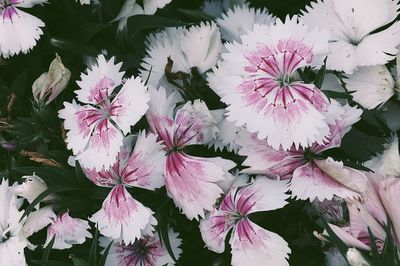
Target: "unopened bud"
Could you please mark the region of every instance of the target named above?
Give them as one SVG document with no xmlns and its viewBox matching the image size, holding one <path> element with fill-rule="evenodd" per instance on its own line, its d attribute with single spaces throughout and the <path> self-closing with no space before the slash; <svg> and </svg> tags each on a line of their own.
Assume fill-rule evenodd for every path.
<svg viewBox="0 0 400 266">
<path fill-rule="evenodd" d="M 47 105 L 57 97 L 66 87 L 71 77 L 71 73 L 63 64 L 60 57 L 56 53 L 56 57 L 51 63 L 48 72 L 44 73 L 33 83 L 32 88 L 32 92 L 36 102 L 43 102 Z"/>
</svg>

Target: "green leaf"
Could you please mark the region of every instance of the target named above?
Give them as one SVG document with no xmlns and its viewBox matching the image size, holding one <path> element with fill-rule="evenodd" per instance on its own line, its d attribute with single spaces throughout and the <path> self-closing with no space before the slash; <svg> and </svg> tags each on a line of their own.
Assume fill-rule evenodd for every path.
<svg viewBox="0 0 400 266">
<path fill-rule="evenodd" d="M 55 234 L 52 239 L 47 246 L 43 251 L 42 258 L 43 261 L 48 261 L 49 255 L 52 247 L 53 247 L 55 240 Z"/>
<path fill-rule="evenodd" d="M 204 12 L 200 10 L 196 9 L 184 9 L 178 8 L 177 11 L 181 14 L 189 18 L 194 21 L 211 21 L 215 19 L 215 17 L 211 16 Z"/>
<path fill-rule="evenodd" d="M 71 266 L 71 264 L 63 262 L 64 261 L 50 260 L 45 261 L 41 260 L 32 260 L 31 262 L 39 265 L 46 266 Z"/>
<path fill-rule="evenodd" d="M 22 220 L 34 210 L 36 205 L 38 204 L 45 198 L 49 195 L 54 193 L 68 191 L 76 190 L 80 190 L 80 188 L 70 187 L 60 186 L 56 186 L 51 188 L 50 188 L 43 192 L 38 196 L 35 199 L 25 210 L 24 214 L 21 217 L 19 221 L 21 222 Z"/>
<path fill-rule="evenodd" d="M 102 256 L 98 266 L 105 266 L 105 263 L 109 252 L 113 243 L 113 240 L 112 240 L 104 251 L 104 252 Z"/>
<path fill-rule="evenodd" d="M 348 249 L 347 245 L 336 235 L 325 220 L 326 219 L 322 219 L 322 224 L 323 222 L 324 227 L 327 232 L 329 236 L 330 241 L 336 246 L 344 258 L 347 260 L 346 258 L 346 254 Z"/>
<path fill-rule="evenodd" d="M 179 20 L 173 19 L 166 17 L 155 15 L 150 16 L 148 15 L 137 15 L 129 18 L 128 21 L 127 25 L 128 29 L 128 35 L 131 39 L 135 37 L 139 32 L 146 29 L 159 28 L 171 27 L 184 26 L 191 25 L 191 23 L 184 22 Z"/>
<path fill-rule="evenodd" d="M 18 75 L 18 76 L 14 81 L 10 87 L 12 92 L 17 93 L 15 94 L 19 97 L 23 97 L 25 95 L 25 91 L 27 83 L 27 80 L 28 74 L 26 70 L 24 71 L 22 71 L 22 73 Z"/>
<path fill-rule="evenodd" d="M 371 244 L 370 243 L 371 249 L 371 254 L 372 260 L 375 266 L 377 266 L 381 265 L 381 261 L 379 253 L 377 249 L 376 242 L 376 240 L 372 233 L 370 229 L 370 227 L 368 227 L 368 232 Z"/>
<path fill-rule="evenodd" d="M 75 54 L 96 56 L 98 54 L 97 50 L 91 47 L 75 42 L 75 41 L 52 37 L 50 40 L 50 44 L 53 46 L 58 48 Z"/>
<path fill-rule="evenodd" d="M 73 255 L 70 255 L 71 258 L 74 266 L 89 266 L 90 264 L 84 260 L 80 258 L 79 258 L 72 254 Z"/>
<path fill-rule="evenodd" d="M 165 245 L 169 254 L 174 261 L 177 262 L 177 260 L 173 252 L 169 238 L 169 233 L 168 235 L 170 221 L 172 220 L 174 220 L 169 217 L 163 214 L 162 214 L 158 216 L 159 220 L 159 228 L 158 232 L 160 236 L 161 243 Z"/>
<path fill-rule="evenodd" d="M 98 237 L 98 233 L 99 233 L 97 225 L 96 224 L 96 228 L 94 238 L 93 238 L 91 247 L 88 260 L 90 266 L 96 266 L 97 264 L 97 253 Z"/>
<path fill-rule="evenodd" d="M 322 85 L 325 77 L 326 71 L 326 58 L 325 58 L 323 66 L 320 68 L 318 72 L 314 81 L 314 84 L 317 88 L 321 88 Z"/>
</svg>

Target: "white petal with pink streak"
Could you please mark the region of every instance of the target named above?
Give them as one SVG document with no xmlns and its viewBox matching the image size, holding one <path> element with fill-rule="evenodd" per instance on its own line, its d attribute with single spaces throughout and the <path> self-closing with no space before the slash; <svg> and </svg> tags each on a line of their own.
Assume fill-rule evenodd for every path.
<svg viewBox="0 0 400 266">
<path fill-rule="evenodd" d="M 122 240 L 125 244 L 133 243 L 142 236 L 142 232 L 147 226 L 151 220 L 153 213 L 150 209 L 144 206 L 132 197 L 123 185 L 118 185 L 113 188 L 105 200 L 104 200 L 102 208 L 90 218 L 90 221 L 97 223 L 99 231 L 102 235 L 118 240 Z"/>
</svg>

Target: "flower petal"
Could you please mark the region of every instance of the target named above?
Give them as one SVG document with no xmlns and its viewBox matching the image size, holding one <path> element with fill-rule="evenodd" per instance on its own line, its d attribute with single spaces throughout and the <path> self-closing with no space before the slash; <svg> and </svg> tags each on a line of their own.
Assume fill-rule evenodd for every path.
<svg viewBox="0 0 400 266">
<path fill-rule="evenodd" d="M 116 240 L 121 240 L 127 244 L 136 242 L 134 241 L 142 236 L 142 230 L 144 230 L 149 223 L 153 213 L 150 209 L 144 206 L 132 197 L 123 185 L 116 185 L 111 191 L 105 200 L 104 200 L 102 208 L 89 219 L 91 221 L 98 224 L 98 228 L 100 233 L 105 236 L 110 237 Z"/>
<path fill-rule="evenodd" d="M 91 238 L 92 236 L 88 229 L 90 229 L 88 222 L 81 219 L 76 218 L 72 218 L 66 211 L 65 213 L 59 214 L 53 224 L 48 228 L 46 241 L 44 245 L 46 247 L 51 241 L 54 236 L 55 241 L 52 247 L 54 249 L 67 249 L 71 248 L 73 244 L 81 244 L 85 242 L 87 238 Z"/>
<path fill-rule="evenodd" d="M 45 26 L 42 20 L 11 6 L 0 11 L 0 55 L 5 58 L 8 58 L 12 56 L 17 55 L 21 52 L 25 54 L 35 46 L 43 32 L 41 28 Z"/>
<path fill-rule="evenodd" d="M 97 104 L 102 103 L 104 100 L 109 98 L 115 87 L 120 85 L 122 82 L 122 78 L 125 72 L 120 72 L 120 69 L 123 63 L 114 64 L 114 57 L 107 61 L 102 53 L 97 58 L 97 63 L 91 67 L 93 69 L 88 69 L 87 74 L 81 74 L 81 81 L 77 81 L 78 86 L 79 84 L 80 89 L 75 91 L 76 94 L 79 101 L 84 103 Z"/>
<path fill-rule="evenodd" d="M 232 260 L 231 262 L 233 266 L 239 266 L 252 265 L 256 266 L 269 265 L 275 265 L 279 266 L 284 265 L 289 265 L 287 259 L 291 251 L 286 241 L 277 234 L 267 230 L 255 224 L 246 218 L 242 218 L 236 226 L 230 241 L 232 248 Z"/>
<path fill-rule="evenodd" d="M 221 188 L 216 183 L 225 179 L 228 173 L 223 169 L 232 168 L 236 165 L 231 161 L 220 158 L 203 158 L 190 156 L 182 152 L 172 152 L 167 157 L 167 161 L 165 173 L 165 180 L 167 191 L 174 201 L 176 206 L 181 209 L 188 219 L 198 218 L 198 216 L 204 217 L 204 210 L 211 211 L 216 201 L 223 192 Z M 230 164 L 230 167 L 220 167 L 222 162 L 227 165 Z"/>
<path fill-rule="evenodd" d="M 130 127 L 136 124 L 146 112 L 148 109 L 148 102 L 150 98 L 146 85 L 143 83 L 139 77 L 135 78 L 130 78 L 126 80 L 123 86 L 113 100 L 110 107 L 110 117 L 116 124 L 123 133 L 126 134 L 130 132 Z"/>
</svg>

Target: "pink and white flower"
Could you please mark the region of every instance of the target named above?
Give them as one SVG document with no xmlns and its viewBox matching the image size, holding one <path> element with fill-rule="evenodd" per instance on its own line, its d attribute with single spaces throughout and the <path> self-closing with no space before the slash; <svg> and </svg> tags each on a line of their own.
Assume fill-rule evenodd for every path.
<svg viewBox="0 0 400 266">
<path fill-rule="evenodd" d="M 174 201 L 177 207 L 181 208 L 183 212 L 189 219 L 198 218 L 198 216 L 204 217 L 204 211 L 207 210 L 211 211 L 216 201 L 224 191 L 218 186 L 218 182 L 226 180 L 230 175 L 228 170 L 236 166 L 234 162 L 219 157 L 211 158 L 205 158 L 188 155 L 184 150 L 185 147 L 196 144 L 205 144 L 215 137 L 217 131 L 216 122 L 213 118 L 204 102 L 197 100 L 192 103 L 188 102 L 176 111 L 175 116 L 173 113 L 178 99 L 175 93 L 168 95 L 164 89 L 160 88 L 159 90 L 150 90 L 151 95 L 150 108 L 146 115 L 152 131 L 158 134 L 159 138 L 164 141 L 164 147 L 167 153 L 164 176 L 167 191 Z"/>
<path fill-rule="evenodd" d="M 35 46 L 43 32 L 41 28 L 45 26 L 44 22 L 38 18 L 23 11 L 19 8 L 30 8 L 37 4 L 42 4 L 47 2 L 47 0 L 2 0 L 0 3 L 0 56 L 7 58 L 17 55 L 21 52 L 25 54 Z"/>
<path fill-rule="evenodd" d="M 127 244 L 116 242 L 113 243 L 108 254 L 105 265 L 108 266 L 171 266 L 175 265 L 175 262 L 169 253 L 166 247 L 159 237 L 159 233 L 152 236 L 146 236 L 137 240 L 131 244 Z M 168 236 L 172 251 L 175 258 L 179 259 L 182 250 L 180 247 L 182 241 L 177 233 L 170 227 L 168 231 Z M 100 246 L 107 247 L 110 241 L 106 238 L 100 238 Z"/>
<path fill-rule="evenodd" d="M 382 251 L 386 237 L 385 225 L 387 224 L 387 214 L 390 218 L 392 223 L 392 227 L 395 243 L 400 247 L 400 212 L 399 207 L 400 179 L 392 177 L 386 178 L 379 174 L 372 174 L 367 174 L 369 181 L 368 190 L 363 201 L 348 201 L 347 205 L 349 210 L 350 222 L 349 226 L 345 227 L 340 227 L 330 224 L 331 228 L 338 237 L 349 246 L 364 250 L 370 250 L 371 246 L 368 229 L 369 228 L 376 239 L 376 243 L 378 251 Z"/>
<path fill-rule="evenodd" d="M 400 43 L 400 23 L 396 19 L 399 13 L 399 5 L 397 0 L 371 0 L 367 1 L 353 0 L 319 0 L 316 2 L 312 2 L 303 13 L 301 20 L 309 26 L 328 29 L 331 33 L 329 47 L 331 52 L 327 59 L 327 68 L 344 72 L 350 74 L 360 66 L 382 65 L 392 60 L 399 51 L 397 47 Z M 383 30 L 382 28 L 388 25 L 391 25 Z"/>
<path fill-rule="evenodd" d="M 71 248 L 73 244 L 81 244 L 85 242 L 87 238 L 91 238 L 92 236 L 88 230 L 90 227 L 87 221 L 80 219 L 71 217 L 67 211 L 58 215 L 51 225 L 47 228 L 47 236 L 46 241 L 44 245 L 46 247 L 50 243 L 53 238 L 55 239 L 52 249 L 67 249 Z"/>
<path fill-rule="evenodd" d="M 333 117 L 326 116 L 330 122 L 330 134 L 326 141 L 322 144 L 315 143 L 310 147 L 306 149 L 302 148 L 296 150 L 293 146 L 288 152 L 282 149 L 276 150 L 271 147 L 265 140 L 260 140 L 253 134 L 242 132 L 240 137 L 236 141 L 241 147 L 238 153 L 247 157 L 243 164 L 250 167 L 243 170 L 244 173 L 255 174 L 261 174 L 274 179 L 290 179 L 290 189 L 293 195 L 300 199 L 309 199 L 312 201 L 316 198 L 321 201 L 325 199 L 331 200 L 334 195 L 344 198 L 355 197 L 360 197 L 365 189 L 366 182 L 366 178 L 364 174 L 352 168 L 344 166 L 342 162 L 338 162 L 330 158 L 324 159 L 319 155 L 326 150 L 340 146 L 342 137 L 350 130 L 352 124 L 360 119 L 361 110 L 346 105 L 342 107 L 337 103 L 333 101 L 330 108 L 334 113 Z"/>
<path fill-rule="evenodd" d="M 208 77 L 209 85 L 221 98 L 227 105 L 227 119 L 234 122 L 239 126 L 245 125 L 248 131 L 258 134 L 259 139 L 266 139 L 270 146 L 276 149 L 282 148 L 287 150 L 294 146 L 308 147 L 314 143 L 322 144 L 329 133 L 329 127 L 323 114 L 329 103 L 327 98 L 315 85 L 306 83 L 298 79 L 297 70 L 305 66 L 317 67 L 321 65 L 328 51 L 328 32 L 316 30 L 311 31 L 303 24 L 297 22 L 296 16 L 291 19 L 289 17 L 283 22 L 277 18 L 276 24 L 270 25 L 254 25 L 254 29 L 241 36 L 241 43 L 228 43 L 225 47 L 227 52 L 221 54 L 222 59 L 212 73 Z"/>
<path fill-rule="evenodd" d="M 130 78 L 123 82 L 122 78 L 125 72 L 120 72 L 121 63 L 114 65 L 114 57 L 107 61 L 103 55 L 99 55 L 97 59 L 97 64 L 88 70 L 88 74 L 81 74 L 81 81 L 77 82 L 81 89 L 74 92 L 77 94 L 77 99 L 85 105 L 78 104 L 74 100 L 72 103 L 64 102 L 65 108 L 59 111 L 59 117 L 65 120 L 64 126 L 68 131 L 67 136 L 68 148 L 72 150 L 77 159 L 84 167 L 99 170 L 103 168 L 107 169 L 115 163 L 120 148 L 123 144 L 123 139 L 124 135 L 130 132 L 130 127 L 138 122 L 148 109 L 149 94 L 147 92 L 147 88 L 139 78 Z M 117 86 L 123 85 L 119 92 Z"/>
<path fill-rule="evenodd" d="M 133 243 L 144 234 L 151 234 L 157 222 L 153 216 L 153 212 L 131 196 L 125 187 L 137 187 L 150 190 L 153 190 L 164 185 L 163 174 L 165 162 L 165 153 L 162 149 L 161 143 L 157 141 L 157 136 L 153 134 L 146 135 L 143 130 L 137 138 L 135 146 L 132 151 L 133 141 L 133 136 L 126 137 L 124 145 L 118 155 L 116 163 L 108 170 L 97 171 L 94 169 L 84 169 L 85 172 L 89 179 L 97 185 L 105 187 L 112 187 L 112 190 L 104 201 L 101 209 L 90 218 L 91 221 L 98 224 L 98 229 L 102 235 L 123 241 L 127 244 Z"/>
<path fill-rule="evenodd" d="M 270 265 L 289 265 L 287 261 L 288 255 L 291 251 L 284 239 L 278 235 L 259 226 L 251 221 L 248 216 L 252 213 L 263 211 L 268 211 L 281 208 L 287 204 L 285 200 L 289 197 L 285 193 L 288 189 L 287 182 L 268 179 L 263 177 L 257 177 L 253 184 L 233 187 L 227 194 L 221 203 L 219 207 L 208 214 L 205 219 L 200 221 L 200 228 L 203 239 L 209 249 L 218 253 L 222 253 L 225 249 L 225 238 L 232 229 L 232 233 L 229 242 L 231 246 L 232 259 L 231 264 L 234 266 L 255 265 L 253 266 Z"/>
</svg>

